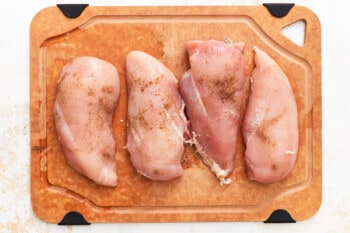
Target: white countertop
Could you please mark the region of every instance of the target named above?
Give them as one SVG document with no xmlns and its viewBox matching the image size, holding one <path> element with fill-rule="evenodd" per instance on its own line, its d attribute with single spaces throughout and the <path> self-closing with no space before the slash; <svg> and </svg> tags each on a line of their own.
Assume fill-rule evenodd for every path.
<svg viewBox="0 0 350 233">
<path fill-rule="evenodd" d="M 29 138 L 30 134 L 29 117 L 29 35 L 31 18 L 40 10 L 48 6 L 53 6 L 57 3 L 70 3 L 69 1 L 39 0 L 32 0 L 23 7 L 23 2 L 9 1 L 2 4 L 0 18 L 1 31 L 0 56 L 0 232 L 84 232 L 88 230 L 92 232 L 191 232 L 315 232 L 350 232 L 350 186 L 347 178 L 350 174 L 350 169 L 346 167 L 350 164 L 350 144 L 347 140 L 347 135 L 350 131 L 349 121 L 350 117 L 350 65 L 347 53 L 350 49 L 349 9 L 348 1 L 343 0 L 325 1 L 298 0 L 294 1 L 265 1 L 268 2 L 291 2 L 308 7 L 316 13 L 321 21 L 322 33 L 323 140 L 323 198 L 321 207 L 317 213 L 310 219 L 292 224 L 266 224 L 258 222 L 193 223 L 163 223 L 93 224 L 89 226 L 60 226 L 44 222 L 36 217 L 31 209 L 30 198 L 30 153 Z M 138 0 L 103 1 L 92 0 L 88 1 L 74 1 L 74 3 L 88 3 L 92 5 L 160 5 L 196 5 L 261 5 L 263 1 L 223 0 L 184 0 L 176 1 Z"/>
</svg>

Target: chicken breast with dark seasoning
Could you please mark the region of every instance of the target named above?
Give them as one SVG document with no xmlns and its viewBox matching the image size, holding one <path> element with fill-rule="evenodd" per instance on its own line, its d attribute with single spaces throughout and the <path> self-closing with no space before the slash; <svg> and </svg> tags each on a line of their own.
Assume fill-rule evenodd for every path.
<svg viewBox="0 0 350 233">
<path fill-rule="evenodd" d="M 245 80 L 245 67 L 242 53 L 243 43 L 235 43 L 212 40 L 206 41 L 199 41 L 195 40 L 186 42 L 191 68 L 184 74 L 180 82 L 180 92 L 184 100 L 186 107 L 186 113 L 189 119 L 191 131 L 192 139 L 197 151 L 201 156 L 204 162 L 218 178 L 221 184 L 228 184 L 232 181 L 228 177 L 232 171 L 234 166 L 234 159 L 236 152 L 236 146 L 240 125 L 240 113 L 243 91 Z"/>
<path fill-rule="evenodd" d="M 296 101 L 290 84 L 288 79 L 277 63 L 265 52 L 254 46 L 255 57 L 254 55 L 255 68 L 252 73 L 251 80 L 251 89 L 242 129 L 246 147 L 245 158 L 247 169 L 249 179 L 258 181 L 264 183 L 268 183 L 278 181 L 286 177 L 292 170 L 296 160 L 298 149 L 298 117 Z"/>
<path fill-rule="evenodd" d="M 139 173 L 150 179 L 160 181 L 170 180 L 182 175 L 183 170 L 181 164 L 182 155 L 184 150 L 184 140 L 183 135 L 186 128 L 186 120 L 183 112 L 184 104 L 178 91 L 177 80 L 169 69 L 157 59 L 146 53 L 138 51 L 133 51 L 126 56 L 126 77 L 128 92 L 127 135 L 127 149 L 130 154 L 131 162 Z"/>
<path fill-rule="evenodd" d="M 56 129 L 59 141 L 61 145 L 63 152 L 69 163 L 75 170 L 100 185 L 109 186 L 117 186 L 117 179 L 115 153 L 115 141 L 113 137 L 112 126 L 112 121 L 119 96 L 120 88 L 120 83 L 118 73 L 115 67 L 110 63 L 95 57 L 84 56 L 75 58 L 63 68 L 58 81 L 56 97 L 54 107 L 54 113 Z"/>
</svg>

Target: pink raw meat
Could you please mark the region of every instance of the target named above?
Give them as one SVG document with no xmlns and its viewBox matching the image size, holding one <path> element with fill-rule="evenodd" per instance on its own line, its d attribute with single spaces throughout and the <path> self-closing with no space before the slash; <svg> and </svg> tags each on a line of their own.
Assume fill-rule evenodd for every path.
<svg viewBox="0 0 350 233">
<path fill-rule="evenodd" d="M 186 112 L 190 122 L 193 142 L 197 151 L 201 156 L 205 164 L 207 164 L 220 181 L 220 184 L 229 184 L 232 180 L 227 178 L 233 169 L 234 163 L 234 157 L 236 153 L 236 145 L 240 123 L 240 113 L 242 97 L 245 79 L 245 67 L 242 53 L 243 43 L 228 43 L 214 40 L 204 41 L 199 41 L 195 40 L 186 42 L 191 68 L 183 76 L 180 82 L 180 92 L 185 102 L 186 108 Z"/>
<path fill-rule="evenodd" d="M 154 57 L 146 53 L 138 51 L 133 51 L 126 56 L 126 78 L 128 90 L 128 101 L 127 148 L 130 154 L 132 163 L 139 173 L 150 179 L 162 181 L 170 180 L 182 175 L 183 170 L 181 164 L 182 155 L 184 150 L 183 135 L 186 128 L 186 120 L 183 113 L 184 105 L 178 90 L 177 81 L 173 74 L 167 67 Z"/>
<path fill-rule="evenodd" d="M 115 141 L 113 137 L 112 126 L 112 121 L 119 96 L 120 81 L 116 68 L 110 63 L 95 57 L 91 57 L 85 56 L 74 59 L 63 68 L 58 81 L 56 97 L 54 107 L 54 112 L 57 135 L 63 151 L 69 163 L 75 170 L 91 179 L 98 184 L 108 186 L 117 186 L 117 180 L 115 154 Z"/>
<path fill-rule="evenodd" d="M 263 51 L 254 46 L 255 55 L 254 59 L 255 65 L 251 78 L 251 91 L 242 129 L 246 148 L 245 157 L 247 168 L 248 176 L 251 180 L 255 180 L 264 183 L 274 182 L 282 179 L 290 173 L 295 163 L 298 149 L 298 125 L 296 101 L 288 79 L 276 62 Z"/>
</svg>

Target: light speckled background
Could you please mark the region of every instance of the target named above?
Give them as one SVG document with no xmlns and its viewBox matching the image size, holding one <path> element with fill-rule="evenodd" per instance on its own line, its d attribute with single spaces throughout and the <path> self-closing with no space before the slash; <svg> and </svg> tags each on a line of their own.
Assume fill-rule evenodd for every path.
<svg viewBox="0 0 350 233">
<path fill-rule="evenodd" d="M 308 220 L 292 224 L 267 224 L 251 222 L 217 223 L 173 223 L 151 224 L 95 224 L 88 226 L 60 226 L 46 223 L 37 218 L 32 211 L 30 201 L 30 187 L 29 166 L 30 162 L 29 139 L 30 134 L 29 119 L 29 37 L 30 23 L 35 13 L 45 7 L 54 5 L 59 2 L 52 0 L 41 1 L 33 0 L 26 4 L 8 0 L 1 8 L 0 21 L 1 28 L 0 45 L 0 233 L 7 232 L 140 232 L 276 232 L 350 232 L 350 186 L 347 179 L 350 174 L 350 144 L 347 137 L 350 127 L 348 120 L 350 116 L 350 81 L 349 60 L 347 54 L 350 50 L 349 43 L 350 39 L 348 1 L 343 0 L 325 1 L 298 0 L 294 1 L 267 1 L 271 2 L 291 2 L 308 7 L 319 16 L 322 28 L 322 42 L 323 118 L 323 197 L 322 206 L 315 216 Z M 171 5 L 260 5 L 263 1 L 223 0 L 186 0 L 172 1 L 142 0 L 99 1 L 95 0 L 85 1 L 78 0 L 74 3 L 87 3 L 94 5 Z M 59 1 L 60 3 L 69 3 L 69 1 Z"/>
</svg>

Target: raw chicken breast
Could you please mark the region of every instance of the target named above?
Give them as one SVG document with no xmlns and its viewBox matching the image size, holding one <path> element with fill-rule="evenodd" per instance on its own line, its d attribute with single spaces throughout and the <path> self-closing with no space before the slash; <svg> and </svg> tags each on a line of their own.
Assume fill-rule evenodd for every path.
<svg viewBox="0 0 350 233">
<path fill-rule="evenodd" d="M 75 170 L 89 178 L 99 185 L 112 186 L 117 186 L 117 180 L 115 154 L 115 142 L 112 131 L 112 121 L 120 91 L 120 83 L 118 74 L 116 68 L 111 64 L 106 61 L 93 57 L 84 56 L 76 58 L 66 65 L 64 67 L 59 77 L 54 108 L 55 123 L 59 141 L 63 151 L 69 163 Z"/>
<path fill-rule="evenodd" d="M 243 43 L 228 43 L 220 41 L 211 40 L 209 41 L 188 41 L 186 45 L 191 66 L 190 70 L 184 74 L 180 82 L 180 92 L 184 100 L 186 107 L 186 112 L 190 122 L 193 139 L 197 152 L 201 155 L 204 163 L 208 165 L 220 181 L 220 184 L 229 184 L 231 181 L 228 176 L 233 170 L 237 139 L 240 126 L 240 113 L 241 103 L 245 78 L 245 67 L 242 53 Z"/>
<path fill-rule="evenodd" d="M 249 179 L 258 181 L 264 183 L 274 182 L 282 179 L 290 173 L 295 163 L 298 149 L 298 126 L 296 102 L 288 79 L 276 62 L 263 51 L 254 46 L 255 55 L 254 59 L 255 65 L 251 78 L 251 91 L 242 129 L 244 138 L 246 145 L 245 160 Z"/>
<path fill-rule="evenodd" d="M 155 180 L 163 181 L 172 179 L 182 175 L 183 170 L 181 164 L 182 155 L 184 150 L 183 141 L 183 135 L 186 128 L 186 122 L 183 112 L 184 105 L 182 100 L 178 91 L 177 81 L 172 72 L 165 67 L 160 61 L 148 54 L 138 51 L 133 51 L 126 56 L 126 76 L 128 91 L 128 101 L 127 148 L 130 154 L 132 163 L 139 173 L 150 179 Z"/>
</svg>

